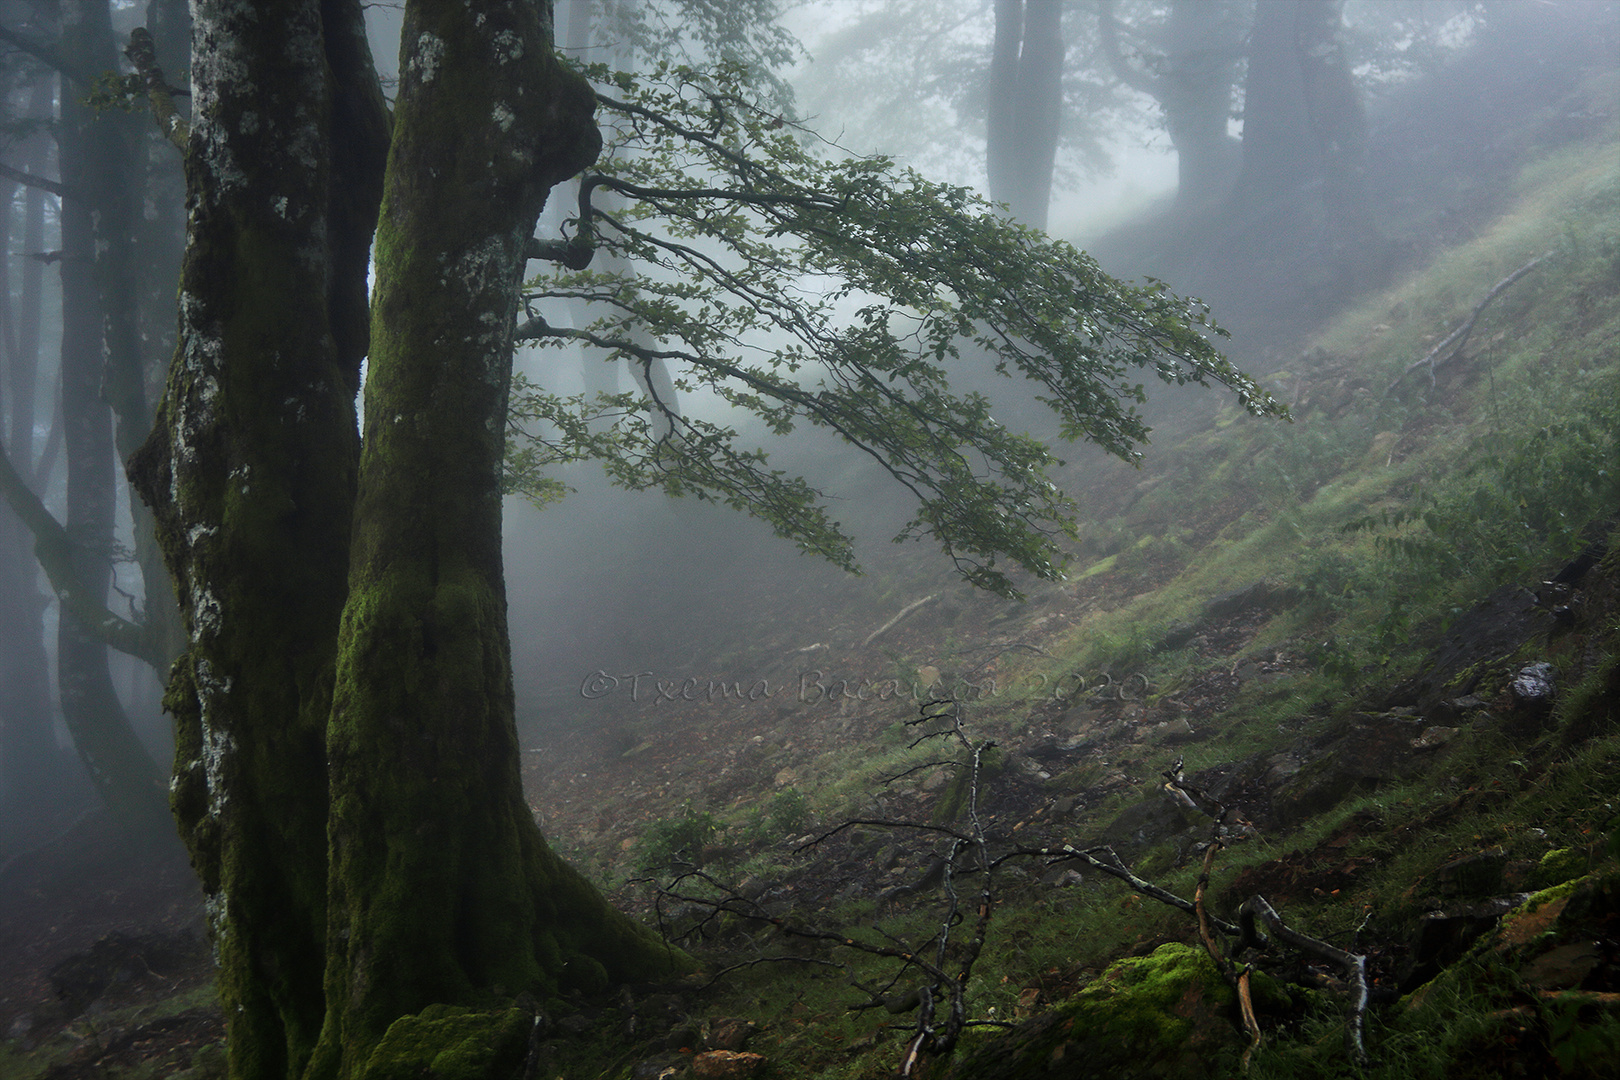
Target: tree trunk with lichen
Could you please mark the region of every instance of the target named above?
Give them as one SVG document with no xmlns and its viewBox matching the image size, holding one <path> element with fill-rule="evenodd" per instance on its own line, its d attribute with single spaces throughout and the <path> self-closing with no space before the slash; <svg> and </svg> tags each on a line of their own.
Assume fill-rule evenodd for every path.
<svg viewBox="0 0 1620 1080">
<path fill-rule="evenodd" d="M 156 511 L 167 564 L 176 581 L 189 644 L 172 673 L 166 701 L 178 728 L 172 804 L 206 893 L 229 1037 L 229 1074 L 238 1080 L 282 1080 L 302 1073 L 323 1022 L 326 878 L 326 728 L 346 575 L 358 447 L 353 408 L 367 336 L 365 274 L 387 136 L 387 113 L 370 66 L 359 2 L 205 0 L 194 5 L 193 125 L 185 162 L 191 214 L 181 280 L 179 342 L 154 431 L 130 466 L 143 497 Z"/>
<path fill-rule="evenodd" d="M 191 638 L 167 699 L 181 724 L 174 803 L 209 896 L 233 1078 L 360 1076 L 395 1021 L 435 1005 L 487 1005 L 491 996 L 585 988 L 670 968 L 672 955 L 547 850 L 521 792 L 500 553 L 500 468 L 512 336 L 526 243 L 549 188 L 593 159 L 598 143 L 588 88 L 556 66 L 543 7 L 532 0 L 431 0 L 407 5 L 401 82 L 380 219 L 377 214 L 388 122 L 365 47 L 358 0 L 205 1 L 194 4 L 194 121 L 187 163 L 192 212 L 181 298 L 181 339 L 156 431 L 134 463 L 144 496 L 154 502 Z M 369 347 L 363 453 L 354 432 L 353 395 Z M 375 222 L 377 284 L 367 343 L 366 251 Z"/>
<path fill-rule="evenodd" d="M 600 147 L 589 87 L 554 62 L 550 29 L 533 0 L 465 4 L 442 0 L 407 5 L 399 93 L 376 247 L 377 274 L 355 531 L 330 733 L 332 888 L 327 1030 L 322 1056 L 379 1038 L 393 1020 L 437 1002 L 463 1002 L 479 990 L 598 989 L 669 961 L 647 933 L 614 911 L 545 845 L 521 790 L 501 552 L 501 469 L 514 330 L 529 238 L 550 188 L 591 163 Z M 352 1056 L 338 1072 L 355 1075 Z"/>
</svg>

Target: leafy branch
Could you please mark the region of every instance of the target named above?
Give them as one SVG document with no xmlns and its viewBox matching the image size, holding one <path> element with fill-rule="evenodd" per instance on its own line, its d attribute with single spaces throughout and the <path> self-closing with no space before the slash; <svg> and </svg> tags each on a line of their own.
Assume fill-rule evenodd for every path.
<svg viewBox="0 0 1620 1080">
<path fill-rule="evenodd" d="M 950 381 L 978 368 L 1032 382 L 1066 440 L 1086 439 L 1129 461 L 1149 434 L 1138 408 L 1147 395 L 1135 373 L 1144 368 L 1166 383 L 1223 384 L 1255 415 L 1284 416 L 1286 410 L 1216 351 L 1205 335 L 1223 335 L 1200 302 L 1174 296 L 1158 281 L 1129 286 L 1108 276 L 1084 252 L 1003 219 L 969 190 L 935 183 L 881 158 L 828 159 L 829 147 L 778 113 L 745 100 L 739 70 L 722 64 L 715 73 L 668 65 L 647 79 L 593 70 L 623 94 L 599 99 L 613 119 L 608 156 L 580 182 L 577 213 L 557 239 L 538 240 L 530 252 L 562 263 L 566 270 L 530 282 L 530 315 L 517 336 L 544 345 L 580 344 L 609 360 L 674 364 L 678 391 L 746 412 L 777 436 L 804 424 L 825 429 L 868 455 L 917 500 L 917 513 L 895 539 L 934 538 L 969 582 L 1008 595 L 1018 595 L 1003 562 L 1050 580 L 1063 574 L 1059 538 L 1073 533 L 1074 504 L 1047 475 L 1059 462 L 1040 441 L 998 423 L 984 394 L 953 391 Z M 512 445 L 527 456 L 511 478 L 515 489 L 547 497 L 555 490 L 527 486 L 550 463 L 601 457 L 619 484 L 721 500 L 753 513 L 802 546 L 853 568 L 850 539 L 825 511 L 823 492 L 773 469 L 737 428 L 678 414 L 670 401 L 567 401 L 525 384 L 513 399 L 527 419 L 571 417 L 533 450 L 537 427 L 519 422 Z M 588 301 L 602 314 L 586 327 L 556 327 L 537 309 L 559 301 Z M 587 259 L 598 250 L 621 256 L 634 271 L 592 272 Z M 602 189 L 629 200 L 625 209 L 607 212 L 592 199 Z M 605 421 L 617 429 L 605 443 L 595 435 Z"/>
</svg>

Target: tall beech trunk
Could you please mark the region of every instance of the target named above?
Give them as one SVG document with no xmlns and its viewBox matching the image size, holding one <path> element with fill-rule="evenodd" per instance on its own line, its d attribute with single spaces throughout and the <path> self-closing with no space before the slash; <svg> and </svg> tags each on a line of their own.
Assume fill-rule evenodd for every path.
<svg viewBox="0 0 1620 1080">
<path fill-rule="evenodd" d="M 78 101 L 74 86 L 67 85 L 61 95 L 58 136 L 60 171 L 75 184 L 61 202 L 62 279 L 61 401 L 66 467 L 66 529 L 73 542 L 75 571 L 96 605 L 104 604 L 111 583 L 116 505 L 113 414 L 101 396 L 109 366 L 104 360 L 133 348 L 132 309 L 121 303 L 129 284 L 127 261 L 127 200 L 120 198 L 128 162 L 126 117 L 102 118 Z M 81 760 L 106 804 L 129 824 L 143 831 L 165 828 L 165 798 L 161 772 L 137 737 L 113 686 L 105 641 L 82 623 L 64 604 L 59 623 L 57 650 L 59 691 L 63 716 Z M 76 66 L 98 71 L 114 66 L 113 38 L 106 0 L 66 0 L 60 5 L 62 54 Z"/>
<path fill-rule="evenodd" d="M 193 5 L 193 121 L 185 162 L 190 210 L 181 280 L 179 342 L 152 435 L 131 461 L 132 478 L 157 517 L 159 538 L 176 585 L 189 643 L 172 673 L 165 703 L 177 720 L 173 807 L 207 897 L 233 1080 L 281 1080 L 302 1074 L 325 1016 L 326 736 L 339 618 L 343 607 L 358 450 L 354 405 L 367 339 L 366 266 L 387 140 L 387 114 L 370 62 L 359 2 L 202 0 Z"/>
<path fill-rule="evenodd" d="M 180 725 L 174 804 L 208 894 L 234 1078 L 363 1076 L 384 1033 L 433 1004 L 487 1004 L 494 996 L 582 987 L 670 968 L 670 954 L 547 850 L 520 789 L 500 553 L 499 462 L 523 251 L 549 187 L 589 162 L 598 150 L 589 90 L 553 60 L 548 9 L 528 0 L 410 2 L 377 248 L 362 456 L 352 404 L 368 341 L 364 282 L 389 127 L 363 35 L 359 0 L 196 0 L 188 183 L 192 208 L 181 295 L 181 339 L 155 430 L 131 466 L 154 507 L 190 638 L 167 697 Z"/>
<path fill-rule="evenodd" d="M 12 839 L 26 840 L 50 819 L 71 779 L 57 750 L 42 620 L 48 603 L 37 587 L 32 537 L 8 507 L 0 510 L 0 624 L 7 628 L 0 649 L 0 814 L 16 831 Z M 0 267 L 0 314 L 5 350 L 3 389 L 6 423 L 5 453 L 31 478 L 36 451 L 34 428 L 42 326 L 43 264 L 39 259 L 7 260 Z M 0 248 L 34 254 L 44 248 L 45 192 L 32 185 L 21 194 L 20 237 L 13 236 L 16 189 L 7 184 Z M 19 145 L 19 167 L 36 175 L 47 175 L 51 165 L 46 137 L 36 134 Z M 27 117 L 47 121 L 52 115 L 50 78 L 41 76 L 30 88 Z M 12 265 L 21 279 L 17 302 L 12 303 Z"/>
<path fill-rule="evenodd" d="M 394 1018 L 490 989 L 599 988 L 668 962 L 643 930 L 618 914 L 544 845 L 521 789 L 501 555 L 500 476 L 515 321 L 528 241 L 550 188 L 591 163 L 600 148 L 589 87 L 555 63 L 550 26 L 532 0 L 432 1 L 407 4 L 394 132 L 376 245 L 377 276 L 354 541 L 330 735 L 332 886 L 326 1051 L 378 1038 Z"/>
<path fill-rule="evenodd" d="M 992 199 L 1008 203 L 1015 219 L 1036 228 L 1046 228 L 1062 103 L 1061 81 L 1064 52 L 1061 35 L 1062 3 L 1052 0 L 996 0 L 987 121 L 987 172 Z"/>
</svg>

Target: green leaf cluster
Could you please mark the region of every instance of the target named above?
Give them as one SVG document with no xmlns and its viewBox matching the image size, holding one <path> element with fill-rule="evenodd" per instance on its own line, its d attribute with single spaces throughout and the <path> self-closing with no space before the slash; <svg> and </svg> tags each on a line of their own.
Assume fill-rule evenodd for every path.
<svg viewBox="0 0 1620 1080">
<path fill-rule="evenodd" d="M 608 154 L 580 183 L 579 207 L 566 242 L 628 259 L 629 270 L 556 273 L 531 281 L 523 336 L 548 346 L 575 343 L 641 368 L 650 387 L 655 363 L 673 367 L 677 392 L 713 400 L 778 436 L 806 425 L 830 432 L 868 456 L 916 500 L 916 514 L 894 539 L 933 538 L 974 585 L 1016 597 L 1007 564 L 1041 578 L 1062 576 L 1060 538 L 1074 531 L 1074 505 L 1048 475 L 1058 461 L 1041 441 L 997 423 L 985 394 L 952 390 L 952 379 L 979 368 L 1032 383 L 1066 440 L 1086 439 L 1129 461 L 1146 439 L 1144 370 L 1165 383 L 1221 383 L 1255 415 L 1284 415 L 1283 408 L 1217 351 L 1208 338 L 1222 335 L 1201 302 L 1173 295 L 1161 282 L 1122 284 L 1075 247 L 1009 221 L 968 189 L 939 184 L 883 158 L 839 158 L 798 124 L 745 96 L 745 68 L 723 64 L 704 71 L 671 64 L 644 78 L 596 70 L 595 81 L 618 87 L 622 96 L 599 98 L 611 120 Z M 851 539 L 811 484 L 777 469 L 731 425 L 706 419 L 654 395 L 563 398 L 523 382 L 514 392 L 512 486 L 544 501 L 558 493 L 544 473 L 554 463 L 600 458 L 617 484 L 724 502 L 754 514 L 806 549 L 853 569 Z M 544 320 L 550 303 L 589 301 L 602 314 L 587 326 L 561 329 Z M 610 213 L 593 204 L 597 190 L 614 191 L 629 204 Z"/>
</svg>

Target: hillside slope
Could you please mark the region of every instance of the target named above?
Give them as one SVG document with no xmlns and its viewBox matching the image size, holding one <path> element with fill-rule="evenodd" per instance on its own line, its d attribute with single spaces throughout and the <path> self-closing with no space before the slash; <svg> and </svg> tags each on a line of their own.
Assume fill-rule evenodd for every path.
<svg viewBox="0 0 1620 1080">
<path fill-rule="evenodd" d="M 874 569 L 867 612 L 830 615 L 785 594 L 748 631 L 679 672 L 605 674 L 576 705 L 579 727 L 533 754 L 531 799 L 557 844 L 617 888 L 622 903 L 661 915 L 713 967 L 752 961 L 697 999 L 659 1005 L 672 1017 L 733 1016 L 761 1025 L 749 1045 L 787 1075 L 885 1075 L 902 1058 L 916 1015 L 863 1008 L 930 979 L 877 948 L 968 961 L 984 879 L 973 859 L 997 860 L 985 941 L 962 988 L 966 1015 L 982 1022 L 1034 1014 L 1033 1027 L 964 1057 L 953 1076 L 992 1076 L 1033 1054 L 1101 1061 L 1148 1038 L 1136 1026 L 1083 1044 L 1053 1032 L 1139 1005 L 1143 985 L 1226 1001 L 1224 983 L 1190 961 L 1153 976 L 1108 966 L 1122 957 L 1198 958 L 1197 921 L 1089 864 L 1056 857 L 1064 844 L 1118 860 L 1143 881 L 1190 899 L 1215 835 L 1208 908 L 1226 920 L 1258 893 L 1299 930 L 1366 957 L 1371 981 L 1366 1047 L 1378 1075 L 1601 1075 L 1620 1058 L 1614 857 L 1619 566 L 1611 554 L 1620 422 L 1620 154 L 1605 140 L 1567 147 L 1523 173 L 1503 216 L 1407 280 L 1348 311 L 1268 376 L 1295 412 L 1288 426 L 1195 405 L 1164 423 L 1140 473 L 1090 461 L 1072 468 L 1090 514 L 1070 580 L 1015 606 L 965 593 L 901 552 Z M 1255 1075 L 1335 1075 L 1351 1067 L 1327 1031 L 1345 1026 L 1344 974 L 1332 963 L 1276 944 L 1253 959 L 1276 983 L 1260 1011 Z M 1244 1048 L 1235 1008 L 1219 1007 L 1201 1034 L 1158 1032 L 1208 1049 L 1152 1059 L 1153 1075 L 1223 1075 Z M 573 1045 L 608 1076 L 639 1061 L 683 1068 L 702 1024 L 680 1019 L 613 1066 Z M 1528 931 L 1500 930 L 1502 916 L 1546 886 L 1565 887 Z M 1179 766 L 1190 790 L 1229 809 L 1222 830 L 1166 784 Z M 1413 367 L 1479 309 L 1466 340 Z M 970 819 L 971 747 L 987 744 Z M 962 735 L 914 742 L 960 719 Z M 667 893 L 650 886 L 701 867 Z M 939 942 L 950 911 L 966 920 Z"/>
</svg>

